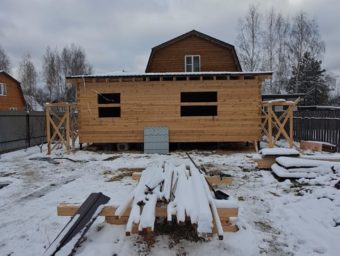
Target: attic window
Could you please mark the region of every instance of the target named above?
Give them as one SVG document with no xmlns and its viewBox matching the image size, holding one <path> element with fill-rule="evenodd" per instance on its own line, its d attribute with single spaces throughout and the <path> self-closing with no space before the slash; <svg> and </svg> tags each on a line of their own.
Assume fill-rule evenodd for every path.
<svg viewBox="0 0 340 256">
<path fill-rule="evenodd" d="M 7 93 L 6 88 L 6 84 L 2 83 L 0 83 L 0 96 L 6 96 Z"/>
<path fill-rule="evenodd" d="M 185 58 L 185 72 L 200 72 L 200 56 L 198 55 L 186 55 Z"/>
</svg>

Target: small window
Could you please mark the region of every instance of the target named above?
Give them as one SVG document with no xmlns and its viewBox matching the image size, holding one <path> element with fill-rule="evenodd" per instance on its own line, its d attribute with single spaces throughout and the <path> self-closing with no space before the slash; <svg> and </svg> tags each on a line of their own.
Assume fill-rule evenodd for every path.
<svg viewBox="0 0 340 256">
<path fill-rule="evenodd" d="M 6 96 L 7 94 L 6 88 L 6 84 L 2 83 L 0 83 L 0 96 Z"/>
<path fill-rule="evenodd" d="M 217 116 L 217 106 L 181 106 L 181 116 Z"/>
<path fill-rule="evenodd" d="M 181 102 L 217 102 L 217 92 L 209 91 L 207 92 L 181 92 Z"/>
<path fill-rule="evenodd" d="M 185 72 L 200 72 L 200 56 L 198 55 L 186 55 L 185 58 Z"/>
<path fill-rule="evenodd" d="M 113 117 L 119 117 L 121 116 L 121 112 L 120 107 L 99 107 L 98 110 L 98 114 L 100 118 Z"/>
<path fill-rule="evenodd" d="M 98 104 L 119 104 L 120 102 L 120 93 L 99 93 L 98 96 L 97 101 L 98 99 Z"/>
</svg>

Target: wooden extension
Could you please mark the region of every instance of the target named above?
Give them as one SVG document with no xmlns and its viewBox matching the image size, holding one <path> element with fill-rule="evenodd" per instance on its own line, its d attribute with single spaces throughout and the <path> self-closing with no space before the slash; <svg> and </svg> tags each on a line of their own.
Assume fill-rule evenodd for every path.
<svg viewBox="0 0 340 256">
<path fill-rule="evenodd" d="M 65 146 L 67 152 L 68 152 L 75 147 L 75 142 L 78 135 L 77 132 L 77 122 L 75 114 L 76 110 L 76 104 L 69 103 L 64 102 L 64 103 L 45 103 L 46 119 L 46 133 L 48 148 L 47 154 L 51 154 L 52 150 L 58 145 L 62 145 Z M 52 143 L 56 141 L 58 142 L 52 147 Z"/>
</svg>

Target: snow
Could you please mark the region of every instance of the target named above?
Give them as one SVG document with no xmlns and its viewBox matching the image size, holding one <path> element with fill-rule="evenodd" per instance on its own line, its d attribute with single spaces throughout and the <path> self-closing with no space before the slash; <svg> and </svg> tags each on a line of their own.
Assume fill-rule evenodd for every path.
<svg viewBox="0 0 340 256">
<path fill-rule="evenodd" d="M 319 167 L 324 167 L 329 169 L 333 166 L 340 166 L 340 163 L 333 162 L 327 161 L 318 160 L 306 159 L 299 158 L 285 157 L 278 157 L 277 159 L 276 157 L 276 162 L 282 166 L 286 168 L 293 168 L 302 167 L 306 168 Z"/>
<path fill-rule="evenodd" d="M 283 178 L 315 178 L 319 175 L 317 173 L 313 172 L 307 171 L 308 169 L 307 168 L 301 169 L 303 168 L 295 169 L 288 169 L 288 170 L 282 167 L 277 164 L 273 164 L 273 165 L 271 168 L 272 170 L 278 177 Z M 313 169 L 315 169 L 314 167 Z"/>
<path fill-rule="evenodd" d="M 261 149 L 259 153 L 260 153 L 264 156 L 274 156 L 279 155 L 283 156 L 288 155 L 294 155 L 299 156 L 299 152 L 295 149 L 291 148 L 265 148 Z"/>
<path fill-rule="evenodd" d="M 257 171 L 251 158 L 254 154 L 233 153 L 195 152 L 191 154 L 198 164 L 212 164 L 221 171 L 234 177 L 234 183 L 227 187 L 218 187 L 232 197 L 232 201 L 239 206 L 239 215 L 236 222 L 240 229 L 237 233 L 224 233 L 224 240 L 220 241 L 216 235 L 208 242 L 191 242 L 183 239 L 175 243 L 170 236 L 158 236 L 151 247 L 144 243 L 136 235 L 125 237 L 125 225 L 112 225 L 103 223 L 103 217 L 99 217 L 87 233 L 87 239 L 75 253 L 82 256 L 98 255 L 203 255 L 338 255 L 340 248 L 339 238 L 340 234 L 340 192 L 334 186 L 340 178 L 338 173 L 327 173 L 312 180 L 300 179 L 294 182 L 289 181 L 279 182 L 267 171 Z M 88 160 L 76 163 L 63 159 L 57 159 L 58 165 L 52 164 L 46 161 L 28 160 L 34 157 L 46 157 L 46 146 L 43 153 L 36 147 L 0 155 L 0 182 L 7 182 L 11 184 L 0 190 L 0 255 L 42 255 L 49 244 L 71 218 L 56 216 L 56 207 L 59 202 L 82 203 L 91 192 L 101 192 L 111 197 L 109 205 L 121 205 L 136 188 L 137 183 L 128 176 L 119 181 L 108 182 L 103 172 L 108 171 L 114 172 L 120 168 L 146 168 L 156 165 L 162 165 L 165 161 L 177 166 L 190 164 L 184 153 L 173 153 L 169 155 L 148 155 L 133 153 L 114 153 L 108 154 L 97 152 L 81 151 L 65 156 L 77 160 Z M 52 157 L 63 157 L 62 151 L 54 151 Z M 102 161 L 111 156 L 119 157 L 112 161 Z"/>
<path fill-rule="evenodd" d="M 154 72 L 146 73 L 139 73 L 119 72 L 115 72 L 103 74 L 93 75 L 79 75 L 71 76 L 68 78 L 87 78 L 108 77 L 128 77 L 149 76 L 173 76 L 180 75 L 178 76 L 185 75 L 271 75 L 272 71 L 247 72 L 234 72 L 214 71 L 208 71 L 204 72 L 170 72 L 152 73 Z"/>
</svg>

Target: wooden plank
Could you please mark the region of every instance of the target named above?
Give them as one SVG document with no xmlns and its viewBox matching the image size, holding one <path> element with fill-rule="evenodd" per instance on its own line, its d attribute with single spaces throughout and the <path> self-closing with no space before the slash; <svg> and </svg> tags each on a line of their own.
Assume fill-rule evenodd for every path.
<svg viewBox="0 0 340 256">
<path fill-rule="evenodd" d="M 124 216 L 123 216 L 120 218 L 118 218 L 110 216 L 105 216 L 105 222 L 109 224 L 118 225 L 122 225 L 127 223 L 128 219 L 128 217 Z"/>
<path fill-rule="evenodd" d="M 73 216 L 76 212 L 80 206 L 79 204 L 60 203 L 57 207 L 57 215 L 60 216 Z M 223 218 L 236 217 L 238 216 L 238 208 L 217 208 L 218 213 L 222 219 Z M 116 208 L 112 206 L 105 206 L 102 211 L 100 215 L 101 216 L 111 217 L 116 218 L 116 216 L 114 216 Z M 167 217 L 167 208 L 162 207 L 157 205 L 156 210 L 156 217 Z M 130 213 L 131 209 L 132 208 L 127 208 L 127 210 L 123 213 L 122 217 L 128 217 Z"/>
<path fill-rule="evenodd" d="M 232 184 L 233 180 L 233 178 L 231 177 L 220 177 L 219 175 L 215 175 L 213 176 L 206 176 L 207 179 L 210 184 L 216 186 L 224 185 L 228 185 Z M 141 173 L 139 172 L 134 172 L 132 175 L 132 179 L 138 181 L 139 181 L 140 177 L 141 177 Z"/>
<path fill-rule="evenodd" d="M 238 215 L 238 208 L 217 208 L 218 216 L 219 214 L 220 218 L 222 218 L 237 217 Z"/>
<path fill-rule="evenodd" d="M 60 203 L 57 207 L 57 215 L 60 216 L 73 216 L 76 212 L 80 206 L 80 204 L 74 204 L 64 203 Z M 105 206 L 102 211 L 100 215 L 103 216 L 114 216 L 116 208 L 112 206 Z M 125 217 L 129 216 L 130 210 L 130 208 L 128 208 L 123 214 L 122 216 Z"/>
<path fill-rule="evenodd" d="M 254 158 L 254 162 L 257 164 L 257 168 L 260 169 L 270 169 L 271 167 L 275 162 L 275 157 L 271 158 L 272 157 L 265 157 L 267 158 L 255 159 Z"/>
<path fill-rule="evenodd" d="M 231 177 L 221 177 L 217 175 L 213 175 L 215 176 L 206 176 L 207 179 L 210 184 L 216 186 L 224 185 L 228 185 L 232 184 L 233 180 L 233 178 Z"/>
</svg>

